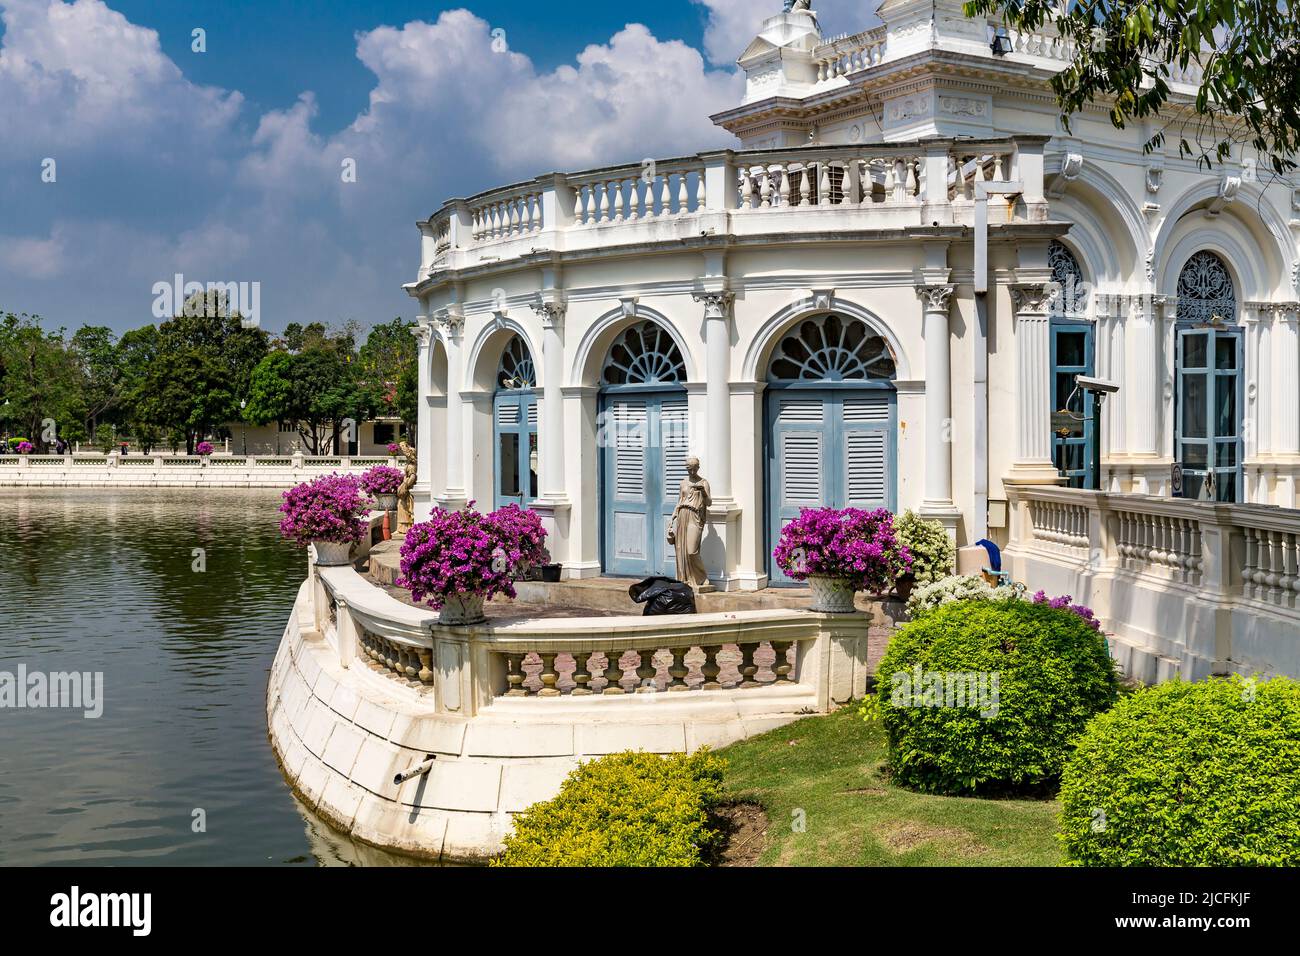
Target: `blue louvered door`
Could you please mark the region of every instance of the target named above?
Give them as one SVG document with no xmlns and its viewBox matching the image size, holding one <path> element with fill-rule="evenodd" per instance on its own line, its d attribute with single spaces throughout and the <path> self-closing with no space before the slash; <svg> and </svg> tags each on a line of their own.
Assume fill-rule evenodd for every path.
<svg viewBox="0 0 1300 956">
<path fill-rule="evenodd" d="M 529 391 L 499 391 L 494 397 L 494 507 L 499 508 L 512 503 L 525 507 L 538 496 L 538 405 L 535 395 Z"/>
<path fill-rule="evenodd" d="M 769 559 L 783 527 L 805 507 L 896 508 L 895 392 L 888 389 L 857 388 L 828 390 L 780 389 L 769 393 L 767 458 Z M 794 584 L 771 559 L 768 572 L 774 585 Z"/>
<path fill-rule="evenodd" d="M 599 432 L 603 448 L 602 487 L 603 563 L 606 574 L 643 577 L 655 574 L 675 575 L 675 556 L 666 541 L 667 524 L 676 503 L 677 490 L 684 475 L 688 441 L 687 426 L 687 398 L 677 390 L 661 393 L 615 393 L 603 397 Z"/>
</svg>

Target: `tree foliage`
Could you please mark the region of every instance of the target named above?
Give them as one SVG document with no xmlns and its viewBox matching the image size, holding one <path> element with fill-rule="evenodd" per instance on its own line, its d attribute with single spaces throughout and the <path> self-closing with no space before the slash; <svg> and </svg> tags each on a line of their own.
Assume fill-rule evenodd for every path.
<svg viewBox="0 0 1300 956">
<path fill-rule="evenodd" d="M 1300 146 L 1300 26 L 1290 0 L 1268 3 L 1243 0 L 1071 0 L 970 0 L 964 7 L 968 16 L 1001 15 L 1010 27 L 1034 32 L 1049 22 L 1069 43 L 1070 64 L 1051 80 L 1069 131 L 1069 118 L 1091 103 L 1107 105 L 1113 125 L 1122 129 L 1134 120 L 1152 120 L 1155 125 L 1146 149 L 1157 150 L 1171 137 L 1178 140 L 1180 156 L 1194 157 L 1202 166 L 1230 159 L 1248 145 L 1279 174 L 1296 167 L 1292 156 Z M 1183 102 L 1171 95 L 1171 64 L 1182 71 L 1195 64 L 1204 71 L 1193 100 Z"/>
</svg>

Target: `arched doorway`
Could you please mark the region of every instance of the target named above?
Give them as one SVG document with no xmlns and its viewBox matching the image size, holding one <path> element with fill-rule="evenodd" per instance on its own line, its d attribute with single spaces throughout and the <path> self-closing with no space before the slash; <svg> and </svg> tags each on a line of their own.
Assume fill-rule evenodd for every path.
<svg viewBox="0 0 1300 956">
<path fill-rule="evenodd" d="M 1051 333 L 1053 461 L 1069 487 L 1092 488 L 1095 464 L 1093 460 L 1093 435 L 1096 425 L 1085 405 L 1083 391 L 1076 389 L 1076 377 L 1095 375 L 1095 333 L 1093 323 L 1088 320 L 1089 296 L 1083 270 L 1072 251 L 1061 242 L 1054 240 L 1049 245 L 1049 264 L 1059 291 L 1051 303 Z"/>
<path fill-rule="evenodd" d="M 498 508 L 511 503 L 524 507 L 538 496 L 538 416 L 535 367 L 527 345 L 517 333 L 507 343 L 499 364 L 493 401 L 494 441 L 494 507 Z"/>
<path fill-rule="evenodd" d="M 769 579 L 773 585 L 794 584 L 770 558 L 784 525 L 806 507 L 896 508 L 897 413 L 894 358 L 883 338 L 861 319 L 829 312 L 802 320 L 776 345 L 769 363 L 766 408 L 766 470 Z"/>
<path fill-rule="evenodd" d="M 1175 460 L 1183 466 L 1184 497 L 1233 502 L 1242 500 L 1243 464 L 1242 424 L 1244 397 L 1242 369 L 1244 333 L 1238 322 L 1236 288 L 1225 262 L 1216 253 L 1204 250 L 1192 254 L 1180 272 L 1177 289 L 1176 344 Z"/>
<path fill-rule="evenodd" d="M 602 561 L 606 574 L 640 576 L 673 572 L 675 558 L 666 542 L 667 521 L 676 503 L 676 489 L 684 476 L 688 439 L 688 411 L 683 356 L 663 326 L 644 320 L 618 334 L 607 353 L 601 375 L 598 441 L 601 449 Z"/>
</svg>

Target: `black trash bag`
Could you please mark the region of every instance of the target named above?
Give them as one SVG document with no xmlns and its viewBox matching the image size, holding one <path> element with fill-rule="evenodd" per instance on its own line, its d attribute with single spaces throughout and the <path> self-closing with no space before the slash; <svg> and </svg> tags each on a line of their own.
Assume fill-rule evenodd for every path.
<svg viewBox="0 0 1300 956">
<path fill-rule="evenodd" d="M 643 580 L 629 587 L 629 595 L 635 603 L 645 603 L 644 616 L 690 614 L 696 613 L 694 593 L 690 586 L 673 578 L 655 576 Z"/>
</svg>

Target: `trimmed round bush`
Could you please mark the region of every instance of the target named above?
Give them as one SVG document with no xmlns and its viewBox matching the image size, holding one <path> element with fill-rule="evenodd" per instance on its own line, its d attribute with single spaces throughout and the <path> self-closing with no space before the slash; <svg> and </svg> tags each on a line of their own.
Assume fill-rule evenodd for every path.
<svg viewBox="0 0 1300 956">
<path fill-rule="evenodd" d="M 925 792 L 955 794 L 1003 792 L 1037 787 L 1057 781 L 1076 739 L 1091 718 L 1114 703 L 1119 685 L 1105 638 L 1074 613 L 1024 601 L 993 602 L 982 600 L 943 605 L 897 631 L 877 671 L 877 694 L 865 713 L 869 720 L 878 713 L 888 737 L 890 771 L 900 784 Z"/>
<path fill-rule="evenodd" d="M 1261 682 L 1234 677 L 1195 683 L 1176 681 L 1142 689 L 1090 723 L 1066 767 L 1061 786 L 1060 840 L 1068 861 L 1075 865 L 1118 866 L 1187 866 L 1300 865 L 1300 683 L 1280 676 Z"/>
<path fill-rule="evenodd" d="M 588 761 L 569 774 L 555 798 L 535 804 L 513 818 L 513 833 L 505 839 L 505 853 L 491 862 L 499 866 L 633 866 L 656 867 L 709 865 L 714 859 L 725 837 L 713 812 L 721 797 L 724 762 L 704 749 L 694 754 L 659 755 L 640 752 L 623 752 Z"/>
</svg>

